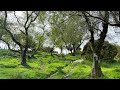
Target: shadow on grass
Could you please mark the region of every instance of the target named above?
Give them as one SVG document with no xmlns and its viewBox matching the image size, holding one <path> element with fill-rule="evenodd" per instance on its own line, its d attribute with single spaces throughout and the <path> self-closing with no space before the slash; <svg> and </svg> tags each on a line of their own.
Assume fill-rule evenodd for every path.
<svg viewBox="0 0 120 90">
<path fill-rule="evenodd" d="M 31 69 L 33 68 L 29 65 L 27 64 L 25 65 L 21 65 L 24 66 L 26 68 Z"/>
<path fill-rule="evenodd" d="M 89 75 L 86 75 L 82 77 L 78 78 L 81 79 L 110 79 L 107 75 L 103 74 L 103 76 L 96 78 L 91 78 L 91 74 L 87 74 Z"/>
<path fill-rule="evenodd" d="M 20 65 L 24 67 L 29 69 L 33 69 L 32 68 L 31 66 L 27 64 L 28 65 L 21 65 L 22 64 L 14 65 L 8 65 L 0 64 L 0 68 L 16 68 Z"/>
<path fill-rule="evenodd" d="M 18 66 L 16 65 L 8 65 L 0 64 L 0 68 L 16 68 Z"/>
</svg>

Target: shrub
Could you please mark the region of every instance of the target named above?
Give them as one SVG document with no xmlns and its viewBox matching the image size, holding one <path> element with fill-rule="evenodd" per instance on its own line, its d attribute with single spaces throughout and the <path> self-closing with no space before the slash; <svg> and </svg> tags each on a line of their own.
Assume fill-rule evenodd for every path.
<svg viewBox="0 0 120 90">
<path fill-rule="evenodd" d="M 107 61 L 113 61 L 114 57 L 116 56 L 118 52 L 117 48 L 113 45 L 106 41 L 105 40 L 103 47 L 101 51 L 101 54 L 100 59 Z M 90 60 L 92 60 L 93 55 L 92 57 L 92 51 L 89 44 L 91 43 L 89 42 L 84 46 L 82 54 L 84 55 L 85 59 Z M 98 45 L 96 43 L 98 42 L 96 41 L 95 40 L 95 45 Z"/>
<path fill-rule="evenodd" d="M 118 52 L 115 58 L 119 60 L 120 60 L 120 46 L 119 45 L 115 45 L 118 51 Z"/>
<path fill-rule="evenodd" d="M 4 49 L 0 49 L 0 56 L 10 56 L 17 57 L 18 56 L 17 53 L 12 52 L 12 51 Z"/>
</svg>

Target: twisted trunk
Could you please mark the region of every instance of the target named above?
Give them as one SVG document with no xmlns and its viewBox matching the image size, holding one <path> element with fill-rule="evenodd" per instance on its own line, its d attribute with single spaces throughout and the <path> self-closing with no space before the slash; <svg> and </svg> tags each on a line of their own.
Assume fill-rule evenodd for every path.
<svg viewBox="0 0 120 90">
<path fill-rule="evenodd" d="M 93 61 L 91 74 L 91 78 L 95 79 L 99 77 L 103 76 L 103 75 L 100 65 L 100 60 L 98 55 L 94 53 L 93 57 Z"/>
<path fill-rule="evenodd" d="M 103 74 L 101 70 L 100 63 L 100 58 L 101 52 L 104 42 L 104 41 L 106 37 L 106 35 L 108 31 L 108 24 L 105 22 L 103 22 L 103 30 L 100 34 L 100 39 L 99 37 L 98 41 L 97 45 L 94 46 L 93 44 L 94 49 L 93 52 L 93 61 L 92 72 L 92 76 L 91 74 L 92 78 L 97 78 L 103 76 Z M 105 18 L 104 16 L 105 21 L 109 22 L 108 21 L 109 17 L 109 12 L 107 11 L 105 11 Z"/>
<path fill-rule="evenodd" d="M 21 61 L 21 65 L 25 66 L 26 65 L 27 65 L 26 61 L 26 57 L 27 49 L 22 49 L 21 52 L 21 57 L 20 55 Z"/>
</svg>

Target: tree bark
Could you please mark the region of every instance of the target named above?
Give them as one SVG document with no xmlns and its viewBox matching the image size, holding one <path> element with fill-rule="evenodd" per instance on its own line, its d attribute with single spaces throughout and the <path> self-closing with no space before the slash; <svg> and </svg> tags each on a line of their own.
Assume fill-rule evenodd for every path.
<svg viewBox="0 0 120 90">
<path fill-rule="evenodd" d="M 102 76 L 103 74 L 101 70 L 100 63 L 100 55 L 102 47 L 104 43 L 104 40 L 106 36 L 108 29 L 108 23 L 107 23 L 109 20 L 109 12 L 107 11 L 105 11 L 104 21 L 106 22 L 103 22 L 103 30 L 100 34 L 100 39 L 99 37 L 97 45 L 94 44 L 94 32 L 92 26 L 90 25 L 90 21 L 85 12 L 82 12 L 84 15 L 86 21 L 88 25 L 89 30 L 91 34 L 90 45 L 91 49 L 93 52 L 93 62 L 91 76 L 93 78 L 97 78 Z"/>
<path fill-rule="evenodd" d="M 96 79 L 102 76 L 103 76 L 103 75 L 100 65 L 100 60 L 98 55 L 94 53 L 93 58 L 93 62 L 92 66 L 91 77 L 92 79 Z"/>
<path fill-rule="evenodd" d="M 106 35 L 108 31 L 108 24 L 104 22 L 103 23 L 103 30 L 100 34 L 100 38 L 99 38 L 97 43 L 94 48 L 93 59 L 93 63 L 92 72 L 92 76 L 91 74 L 92 78 L 97 78 L 103 76 L 103 74 L 101 70 L 100 63 L 100 58 L 101 52 L 104 42 Z M 107 22 L 109 18 L 109 12 L 107 11 L 105 11 L 105 17 L 104 18 Z"/>
<path fill-rule="evenodd" d="M 91 33 L 90 46 L 93 53 L 93 61 L 91 73 L 91 78 L 94 79 L 98 78 L 102 76 L 103 76 L 103 75 L 100 65 L 100 60 L 98 52 L 97 54 L 95 48 L 96 47 L 94 43 L 94 32 L 95 31 L 91 30 Z"/>
<path fill-rule="evenodd" d="M 27 65 L 26 60 L 26 55 L 27 51 L 28 50 L 25 49 L 21 50 L 21 58 L 20 56 L 21 60 L 21 65 L 26 66 Z"/>
</svg>

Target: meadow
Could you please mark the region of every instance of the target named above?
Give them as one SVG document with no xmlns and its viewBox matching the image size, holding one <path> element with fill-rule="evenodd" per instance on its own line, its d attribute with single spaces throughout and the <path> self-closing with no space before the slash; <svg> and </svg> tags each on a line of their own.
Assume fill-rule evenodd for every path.
<svg viewBox="0 0 120 90">
<path fill-rule="evenodd" d="M 10 53 L 12 52 L 0 50 L 0 79 L 90 79 L 91 73 L 90 75 L 92 64 L 93 63 L 89 60 L 84 60 L 80 55 L 74 56 L 69 55 L 64 55 L 64 56 L 60 54 L 59 55 L 55 54 L 52 56 L 51 57 L 50 53 L 42 52 L 40 51 L 35 54 L 35 58 L 30 59 L 29 57 L 27 60 L 27 64 L 29 65 L 25 67 L 21 65 L 20 66 L 20 61 L 18 56 L 12 56 L 15 55 Z M 104 76 L 99 79 L 119 79 L 120 77 L 120 62 L 118 61 L 113 62 L 115 63 L 106 62 L 102 62 L 101 65 Z"/>
</svg>

